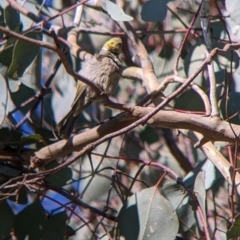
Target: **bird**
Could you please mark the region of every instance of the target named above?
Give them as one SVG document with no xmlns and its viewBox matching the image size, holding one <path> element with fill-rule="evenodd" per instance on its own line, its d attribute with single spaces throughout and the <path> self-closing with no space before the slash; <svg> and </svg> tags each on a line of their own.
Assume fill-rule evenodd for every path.
<svg viewBox="0 0 240 240">
<path fill-rule="evenodd" d="M 122 39 L 119 37 L 113 37 L 104 44 L 100 52 L 96 54 L 91 58 L 83 62 L 79 74 L 85 77 L 91 81 L 99 88 L 108 96 L 111 96 L 115 91 L 117 87 L 119 80 L 121 76 L 122 66 L 121 59 L 120 61 L 119 56 L 122 51 Z M 72 104 L 70 110 L 61 121 L 57 124 L 57 131 L 58 135 L 62 138 L 68 139 L 71 135 L 75 122 L 81 112 L 89 106 L 94 101 L 98 100 L 98 96 L 96 92 L 88 85 L 80 81 L 78 81 L 76 90 L 76 94 Z"/>
</svg>

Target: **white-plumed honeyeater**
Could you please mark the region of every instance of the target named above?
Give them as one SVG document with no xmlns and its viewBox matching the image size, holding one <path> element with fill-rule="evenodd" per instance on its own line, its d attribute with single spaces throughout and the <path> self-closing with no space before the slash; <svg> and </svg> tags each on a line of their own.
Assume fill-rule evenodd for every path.
<svg viewBox="0 0 240 240">
<path fill-rule="evenodd" d="M 109 96 L 113 94 L 118 84 L 121 74 L 122 66 L 120 61 L 119 56 L 122 50 L 122 40 L 118 37 L 114 37 L 107 41 L 102 48 L 99 54 L 94 55 L 91 59 L 87 60 L 82 63 L 82 67 L 79 74 L 94 82 L 99 88 Z M 71 109 L 62 120 L 58 123 L 57 128 L 58 134 L 60 137 L 67 138 L 70 136 L 76 120 L 80 113 L 88 106 L 94 101 L 97 100 L 97 94 L 91 87 L 80 81 L 78 83 L 75 98 L 72 104 Z"/>
</svg>

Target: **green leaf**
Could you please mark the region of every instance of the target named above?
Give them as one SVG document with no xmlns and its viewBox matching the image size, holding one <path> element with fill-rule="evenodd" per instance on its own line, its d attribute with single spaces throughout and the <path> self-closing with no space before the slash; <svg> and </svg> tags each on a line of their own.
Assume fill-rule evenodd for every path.
<svg viewBox="0 0 240 240">
<path fill-rule="evenodd" d="M 206 52 L 204 55 L 204 44 L 200 41 L 197 43 L 189 49 L 189 51 L 187 55 L 184 59 L 184 66 L 186 74 L 186 76 L 191 76 L 206 58 Z M 202 83 L 204 79 L 202 74 L 201 73 L 194 79 L 194 83 L 200 85 L 198 86 L 202 86 L 203 83 Z"/>
<path fill-rule="evenodd" d="M 15 92 L 17 92 L 19 90 L 21 83 L 20 81 L 13 80 L 9 78 L 8 77 L 9 90 L 14 93 Z"/>
<path fill-rule="evenodd" d="M 158 56 L 154 52 L 150 54 L 150 56 L 153 60 L 154 69 L 159 82 L 159 83 L 163 81 L 167 76 L 172 75 L 174 74 L 173 70 L 173 66 L 175 62 L 178 52 L 174 49 L 170 45 L 166 44 Z M 167 95 L 171 94 L 179 85 L 179 83 L 172 83 L 168 85 L 168 87 L 164 90 L 164 94 Z M 183 62 L 180 58 L 178 68 L 179 76 L 184 77 L 186 76 L 184 71 Z"/>
<path fill-rule="evenodd" d="M 12 230 L 14 223 L 15 217 L 12 210 L 8 204 L 7 204 L 6 200 L 2 200 L 4 201 L 0 201 L 0 220 L 1 224 L 0 231 L 0 239 L 9 239 L 10 235 L 10 231 Z"/>
<path fill-rule="evenodd" d="M 197 224 L 196 219 L 196 212 L 194 206 L 194 204 L 190 199 L 189 202 L 185 204 L 181 204 L 176 211 L 177 213 L 178 218 L 181 219 L 181 223 L 180 228 L 183 232 L 190 232 L 188 231 L 192 228 L 193 230 L 194 228 Z"/>
<path fill-rule="evenodd" d="M 46 217 L 43 208 L 38 198 L 33 203 L 28 206 L 17 215 L 14 227 L 14 232 L 16 235 L 17 239 L 41 240 L 44 239 L 59 240 L 63 240 L 66 230 L 66 224 L 67 216 L 65 212 L 62 212 L 50 217 L 48 220 Z"/>
<path fill-rule="evenodd" d="M 27 86 L 31 88 L 35 91 L 38 91 L 41 87 L 41 77 L 42 61 L 41 54 L 38 54 L 35 60 L 34 60 L 32 65 L 26 70 L 24 75 L 21 79 L 21 82 Z"/>
<path fill-rule="evenodd" d="M 230 17 L 235 23 L 239 25 L 240 23 L 240 14 L 239 16 L 240 8 L 239 1 L 237 0 L 226 0 L 225 3 L 227 11 L 230 13 Z"/>
<path fill-rule="evenodd" d="M 28 87 L 24 84 L 20 82 L 18 91 L 14 92 L 11 92 L 11 97 L 15 105 L 18 106 L 22 103 L 28 100 L 35 95 L 35 91 L 32 89 Z M 21 111 L 24 113 L 25 113 L 30 109 L 31 109 L 34 103 L 34 101 L 30 103 L 23 107 L 21 107 Z"/>
<path fill-rule="evenodd" d="M 227 233 L 228 240 L 230 238 L 236 238 L 240 237 L 240 214 L 234 219 L 234 223 L 230 228 Z"/>
<path fill-rule="evenodd" d="M 8 76 L 13 79 L 17 80 L 18 78 L 22 77 L 26 70 L 33 62 L 36 58 L 40 51 L 40 47 L 18 39 L 14 47 L 12 61 L 9 69 L 8 70 Z M 30 39 L 41 40 L 42 38 L 42 33 L 38 31 L 34 31 L 36 32 L 30 32 L 24 35 L 27 37 L 32 38 Z"/>
<path fill-rule="evenodd" d="M 1 127 L 5 119 L 7 110 L 7 101 L 8 93 L 6 81 L 4 77 L 0 74 L 0 87 L 1 91 L 0 98 L 0 125 Z"/>
<path fill-rule="evenodd" d="M 211 161 L 209 159 L 205 159 L 207 160 L 202 161 L 190 172 L 185 176 L 184 180 L 184 184 L 189 187 L 193 188 L 195 180 L 197 176 L 200 172 L 204 171 L 205 175 L 205 182 L 204 187 L 205 185 L 205 190 L 207 190 L 211 188 L 214 189 L 213 186 L 218 185 L 218 180 L 222 179 L 222 176 Z"/>
<path fill-rule="evenodd" d="M 19 145 L 19 142 L 22 135 L 19 131 L 10 129 L 10 127 L 8 128 L 5 127 L 0 129 L 0 141 L 2 146 L 6 146 Z"/>
<path fill-rule="evenodd" d="M 13 6 L 8 5 L 5 9 L 4 14 L 5 22 L 10 30 L 14 31 L 19 32 L 20 18 L 19 12 L 12 7 Z"/>
<path fill-rule="evenodd" d="M 142 149 L 142 147 L 141 143 L 138 138 L 136 139 L 133 132 L 132 132 L 125 136 L 125 142 L 123 146 L 122 150 L 128 157 L 133 158 L 138 158 L 140 153 L 141 153 Z"/>
<path fill-rule="evenodd" d="M 47 129 L 45 129 L 41 127 L 35 127 L 35 132 L 40 134 L 42 138 L 43 140 L 44 138 L 44 143 L 50 144 L 56 141 L 53 140 L 55 136 L 54 136 L 52 131 Z M 42 141 L 41 144 L 43 143 Z"/>
<path fill-rule="evenodd" d="M 28 202 L 28 189 L 24 186 L 22 186 L 17 193 L 17 195 L 11 196 L 8 198 L 12 201 L 19 204 L 27 204 Z"/>
<path fill-rule="evenodd" d="M 205 181 L 204 172 L 202 171 L 200 172 L 199 172 L 195 180 L 194 187 L 194 192 L 199 204 L 202 211 L 204 215 L 206 221 L 206 198 Z M 202 224 L 201 224 L 198 225 L 202 226 Z M 201 223 L 201 219 L 200 222 Z"/>
<path fill-rule="evenodd" d="M 226 74 L 233 74 L 230 72 L 230 68 L 232 65 L 232 71 L 235 72 L 239 65 L 239 59 L 238 55 L 236 51 L 229 51 L 222 55 L 218 55 L 214 58 L 212 62 L 214 69 L 216 79 L 217 89 L 217 98 L 225 91 L 226 87 Z M 200 40 L 190 48 L 188 53 L 184 61 L 184 66 L 186 74 L 188 77 L 195 73 L 196 69 L 200 66 L 207 56 L 205 44 Z M 202 101 L 198 95 L 191 90 L 187 92 L 180 96 L 176 102 L 175 108 L 185 109 L 186 110 L 203 111 L 204 107 Z M 230 94 L 235 96 L 230 96 L 228 100 L 228 112 L 229 116 L 236 113 L 239 109 L 239 94 L 233 91 L 230 91 Z M 200 86 L 205 93 L 208 94 L 209 90 L 208 78 L 204 71 L 203 71 L 194 79 L 194 83 Z M 210 27 L 214 30 L 213 37 L 218 38 L 223 38 L 222 24 L 218 23 L 212 23 Z M 221 103 L 220 110 L 224 119 L 226 105 L 224 97 Z M 222 49 L 225 45 L 221 43 L 212 42 L 213 48 L 218 48 Z M 239 124 L 239 121 L 238 115 L 236 118 Z M 234 85 L 230 87 L 234 90 Z M 234 74 L 234 78 L 238 75 Z M 238 79 L 235 80 L 239 83 Z M 191 99 L 191 101 L 188 100 Z"/>
<path fill-rule="evenodd" d="M 65 185 L 72 177 L 72 170 L 70 168 L 66 167 L 58 172 L 46 178 L 48 179 L 45 179 L 56 186 L 61 187 Z M 53 161 L 51 162 L 45 166 L 45 169 L 51 169 L 60 165 L 55 161 Z"/>
<path fill-rule="evenodd" d="M 22 170 L 17 168 L 17 167 L 3 163 L 0 163 L 0 174 L 3 175 L 8 176 L 6 177 L 11 178 L 21 175 L 22 171 Z"/>
<path fill-rule="evenodd" d="M 151 128 L 153 127 L 147 126 L 146 126 L 142 132 L 140 134 L 140 138 L 145 141 L 149 143 L 150 144 L 157 142 L 159 139 L 159 137 L 157 133 L 156 134 L 156 129 Z"/>
<path fill-rule="evenodd" d="M 5 27 L 6 26 L 4 18 L 4 10 L 2 6 L 0 4 L 0 26 Z M 3 38 L 4 35 L 1 31 L 0 34 L 0 38 Z"/>
<path fill-rule="evenodd" d="M 5 43 L 1 50 L 0 51 L 0 63 L 7 67 L 9 67 L 12 61 L 12 56 L 14 47 L 14 43 L 17 41 L 14 39 L 10 39 L 12 40 L 7 41 L 6 45 Z"/>
<path fill-rule="evenodd" d="M 66 213 L 64 212 L 60 212 L 50 217 L 47 222 L 43 225 L 43 231 L 42 229 L 43 234 L 42 239 L 57 240 L 62 240 L 66 239 L 64 237 L 66 233 L 66 221 L 68 217 Z"/>
<path fill-rule="evenodd" d="M 99 167 L 99 158 L 94 158 L 90 160 L 89 159 L 85 159 L 82 166 L 82 172 L 81 177 L 84 177 L 81 181 L 81 190 L 85 192 L 84 193 L 82 197 L 83 202 L 88 202 L 95 201 L 99 199 L 99 197 L 103 196 L 109 191 L 109 187 L 111 183 L 112 169 L 114 165 L 111 159 L 105 160 Z M 88 174 L 93 171 L 92 170 L 92 165 L 95 172 L 98 168 L 99 174 Z M 106 145 L 101 145 L 99 151 L 105 151 L 102 149 L 106 149 Z M 89 162 L 92 161 L 92 164 Z M 103 175 L 105 176 L 107 177 L 103 177 Z"/>
<path fill-rule="evenodd" d="M 150 1 L 146 1 L 143 6 L 142 9 L 141 15 L 143 20 L 147 22 L 149 21 L 153 22 L 157 22 L 162 21 L 165 19 L 167 12 L 167 3 L 171 0 L 148 0 Z"/>
<path fill-rule="evenodd" d="M 218 84 L 222 84 L 223 83 L 226 72 L 227 71 L 225 70 L 230 71 L 231 62 L 231 58 L 233 57 L 232 62 L 233 73 L 237 69 L 239 65 L 238 56 L 236 52 L 232 50 L 232 54 L 230 51 L 223 55 L 225 56 L 217 55 L 212 62 L 214 66 L 215 74 L 217 75 L 216 79 Z M 207 55 L 205 45 L 200 39 L 198 42 L 191 47 L 188 54 L 184 60 L 184 64 L 185 70 L 187 76 L 190 76 L 195 73 L 196 70 L 206 58 Z M 205 76 L 202 72 L 195 78 L 194 83 L 195 83 L 202 87 L 209 87 L 203 84 L 205 84 Z M 220 48 L 220 49 L 224 47 L 224 44 L 213 42 L 213 48 Z M 215 24 L 211 26 L 214 28 L 219 29 L 220 27 L 221 26 Z M 217 30 L 214 31 L 216 37 L 219 34 Z"/>
<path fill-rule="evenodd" d="M 186 190 L 178 184 L 171 184 L 173 183 L 166 185 L 161 189 L 161 193 L 172 205 L 175 210 L 176 210 L 187 196 L 187 200 L 188 199 Z"/>
<path fill-rule="evenodd" d="M 189 89 L 181 94 L 175 101 L 175 103 L 174 108 L 189 111 L 194 111 L 205 112 L 205 109 L 204 104 L 199 94 L 195 94 L 197 93 L 191 89 Z M 190 100 L 191 98 L 191 102 Z"/>
<path fill-rule="evenodd" d="M 181 219 L 180 224 L 182 231 L 188 231 L 192 226 L 196 224 L 194 208 L 192 206 L 186 191 L 181 185 L 173 183 L 166 185 L 161 189 L 161 192 L 165 198 L 167 198 L 169 202 L 170 202 L 177 213 L 178 218 Z"/>
<path fill-rule="evenodd" d="M 17 215 L 14 227 L 14 232 L 18 240 L 19 239 L 26 239 L 27 235 L 29 240 L 38 240 L 43 239 L 42 236 L 42 230 L 47 221 L 43 208 L 39 200 L 40 199 L 38 199 L 28 206 Z"/>
<path fill-rule="evenodd" d="M 106 1 L 100 2 L 103 9 L 108 12 L 112 19 L 116 21 L 132 21 L 133 19 L 132 17 L 124 13 L 123 8 L 122 10 L 119 6 L 112 2 L 108 0 Z"/>
<path fill-rule="evenodd" d="M 20 143 L 25 144 L 30 144 L 37 143 L 41 141 L 42 141 L 42 136 L 39 134 L 32 134 L 34 135 L 22 136 L 20 142 Z"/>
<path fill-rule="evenodd" d="M 70 237 L 71 236 L 75 235 L 75 232 L 71 226 L 67 225 L 66 232 L 66 236 Z"/>
<path fill-rule="evenodd" d="M 168 200 L 163 197 L 155 187 L 153 187 L 141 191 L 128 198 L 124 205 L 120 211 L 118 219 L 118 225 L 119 231 L 121 236 L 125 237 L 126 240 L 135 239 L 161 239 L 170 240 L 174 239 L 178 231 L 179 225 L 178 220 L 176 214 Z"/>
</svg>

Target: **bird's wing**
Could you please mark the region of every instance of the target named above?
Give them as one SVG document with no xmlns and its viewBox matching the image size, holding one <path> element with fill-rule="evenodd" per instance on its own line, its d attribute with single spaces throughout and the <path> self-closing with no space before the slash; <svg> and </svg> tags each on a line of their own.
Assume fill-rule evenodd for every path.
<svg viewBox="0 0 240 240">
<path fill-rule="evenodd" d="M 73 115 L 75 116 L 79 115 L 81 111 L 85 108 L 85 103 L 84 103 L 86 95 L 87 85 L 85 83 L 79 82 L 78 84 L 75 98 L 71 106 L 72 107 Z"/>
</svg>

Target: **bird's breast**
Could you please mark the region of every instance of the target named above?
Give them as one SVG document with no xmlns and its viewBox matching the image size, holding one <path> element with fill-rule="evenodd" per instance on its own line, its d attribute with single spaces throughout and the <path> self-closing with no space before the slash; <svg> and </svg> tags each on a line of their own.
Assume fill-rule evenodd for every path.
<svg viewBox="0 0 240 240">
<path fill-rule="evenodd" d="M 121 61 L 115 56 L 111 57 L 107 56 L 108 57 L 104 56 L 96 58 L 97 57 L 95 57 L 83 63 L 80 73 L 81 74 L 87 78 L 95 83 L 100 88 L 109 96 L 113 94 L 118 84 L 121 74 Z"/>
</svg>

